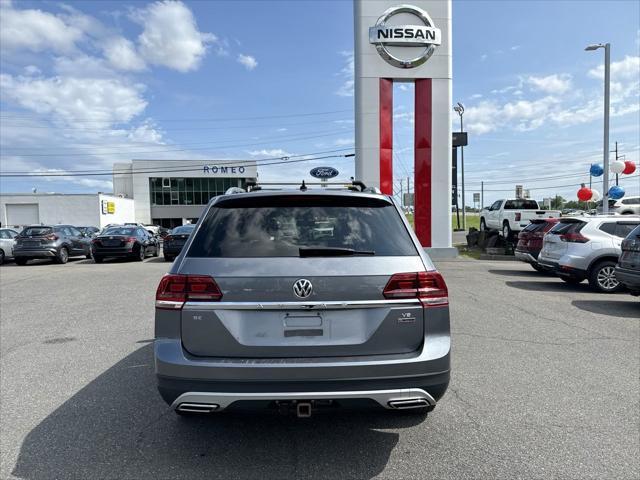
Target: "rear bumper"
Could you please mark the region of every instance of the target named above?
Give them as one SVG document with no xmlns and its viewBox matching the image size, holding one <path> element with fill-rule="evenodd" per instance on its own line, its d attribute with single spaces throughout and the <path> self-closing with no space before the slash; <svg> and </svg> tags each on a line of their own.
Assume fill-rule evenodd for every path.
<svg viewBox="0 0 640 480">
<path fill-rule="evenodd" d="M 176 246 L 169 244 L 164 243 L 163 246 L 163 253 L 165 254 L 176 255 L 176 256 L 182 251 L 183 245 L 177 246 Z"/>
<path fill-rule="evenodd" d="M 13 258 L 51 258 L 57 256 L 57 249 L 53 248 L 27 249 L 13 249 Z"/>
<path fill-rule="evenodd" d="M 633 291 L 640 291 L 640 271 L 633 270 L 624 268 L 617 266 L 615 270 L 616 278 L 619 282 L 623 284 L 629 289 Z"/>
<path fill-rule="evenodd" d="M 98 248 L 92 247 L 92 252 L 94 256 L 105 257 L 126 257 L 130 256 L 135 255 L 133 248 L 126 247 L 109 249 L 107 248 Z"/>
<path fill-rule="evenodd" d="M 537 262 L 542 266 L 550 270 L 557 275 L 578 278 L 586 278 L 587 274 L 586 270 L 573 265 L 571 261 L 571 257 L 567 256 L 562 257 L 559 261 L 551 261 L 539 255 Z"/>
<path fill-rule="evenodd" d="M 534 264 L 538 263 L 537 259 L 538 253 L 539 252 L 533 252 L 519 250 L 515 250 L 514 254 L 517 259 L 521 261 Z"/>
</svg>

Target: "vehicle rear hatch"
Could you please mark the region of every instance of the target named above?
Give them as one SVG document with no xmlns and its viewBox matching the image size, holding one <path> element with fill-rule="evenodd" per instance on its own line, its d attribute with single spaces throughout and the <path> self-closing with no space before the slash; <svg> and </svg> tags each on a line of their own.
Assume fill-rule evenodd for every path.
<svg viewBox="0 0 640 480">
<path fill-rule="evenodd" d="M 557 225 L 552 228 L 544 237 L 542 252 L 546 258 L 553 260 L 557 260 L 567 253 L 571 244 L 576 242 L 585 244 L 588 239 L 580 234 L 581 229 L 587 224 L 584 221 L 576 218 L 567 218 L 559 221 Z"/>
<path fill-rule="evenodd" d="M 636 227 L 623 241 L 621 245 L 621 255 L 619 259 L 619 266 L 626 269 L 635 270 L 640 272 L 640 227 Z"/>
<path fill-rule="evenodd" d="M 57 237 L 54 232 L 53 228 L 44 226 L 26 227 L 16 239 L 16 245 L 25 249 L 34 249 L 36 250 L 49 245 L 57 239 Z"/>
<path fill-rule="evenodd" d="M 222 294 L 220 302 L 187 302 L 181 313 L 183 347 L 192 355 L 226 357 L 307 357 L 411 353 L 422 345 L 424 334 L 424 310 L 418 299 L 387 299 L 383 293 L 393 273 L 424 272 L 425 266 L 396 208 L 385 198 L 354 193 L 330 195 L 247 195 L 227 196 L 211 208 L 192 237 L 187 254 L 175 273 L 207 275 L 214 278 Z"/>
</svg>

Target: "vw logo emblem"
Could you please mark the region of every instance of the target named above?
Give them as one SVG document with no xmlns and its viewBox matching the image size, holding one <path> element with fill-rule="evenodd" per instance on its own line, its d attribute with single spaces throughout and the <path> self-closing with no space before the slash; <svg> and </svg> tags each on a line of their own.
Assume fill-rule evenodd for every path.
<svg viewBox="0 0 640 480">
<path fill-rule="evenodd" d="M 374 26 L 369 28 L 369 42 L 375 46 L 379 54 L 387 63 L 399 68 L 413 68 L 424 64 L 434 52 L 436 47 L 442 43 L 442 34 L 440 29 L 436 28 L 428 13 L 422 9 L 411 5 L 398 5 L 385 11 Z M 416 56 L 416 49 L 420 49 L 420 53 Z M 394 21 L 390 21 L 397 15 L 398 16 Z"/>
<path fill-rule="evenodd" d="M 299 298 L 306 298 L 310 296 L 313 290 L 312 284 L 309 280 L 305 279 L 299 279 L 294 283 L 293 287 L 293 291 L 295 295 Z"/>
</svg>

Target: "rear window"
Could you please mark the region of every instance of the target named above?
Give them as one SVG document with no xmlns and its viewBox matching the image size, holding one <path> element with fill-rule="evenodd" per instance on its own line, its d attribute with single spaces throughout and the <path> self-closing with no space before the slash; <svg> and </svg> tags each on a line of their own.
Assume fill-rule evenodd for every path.
<svg viewBox="0 0 640 480">
<path fill-rule="evenodd" d="M 578 233 L 583 228 L 586 223 L 581 221 L 575 222 L 567 222 L 559 221 L 549 232 L 549 234 L 556 234 L 560 235 L 561 234 Z"/>
<path fill-rule="evenodd" d="M 350 197 L 306 196 L 245 197 L 224 202 L 209 209 L 187 255 L 193 257 L 299 257 L 299 247 L 344 248 L 360 251 L 370 251 L 379 256 L 417 256 L 417 251 L 395 207 L 389 203 L 365 197 Z"/>
<path fill-rule="evenodd" d="M 182 226 L 174 228 L 171 232 L 173 234 L 189 234 L 194 230 L 195 226 L 193 225 L 189 225 L 187 226 Z"/>
<path fill-rule="evenodd" d="M 534 222 L 536 223 L 531 223 L 524 228 L 523 232 L 533 233 L 541 231 L 543 231 L 546 225 L 546 222 Z"/>
<path fill-rule="evenodd" d="M 510 200 L 506 201 L 504 208 L 505 210 L 524 209 L 531 209 L 536 210 L 539 208 L 537 202 L 534 200 L 518 199 L 516 200 Z"/>
<path fill-rule="evenodd" d="M 105 235 L 121 235 L 134 236 L 138 233 L 136 228 L 125 228 L 121 227 L 119 228 L 115 227 L 117 228 L 109 228 L 102 234 Z"/>
<path fill-rule="evenodd" d="M 28 227 L 23 230 L 20 235 L 23 236 L 44 236 L 53 233 L 53 229 L 50 227 L 38 226 L 36 227 Z"/>
</svg>

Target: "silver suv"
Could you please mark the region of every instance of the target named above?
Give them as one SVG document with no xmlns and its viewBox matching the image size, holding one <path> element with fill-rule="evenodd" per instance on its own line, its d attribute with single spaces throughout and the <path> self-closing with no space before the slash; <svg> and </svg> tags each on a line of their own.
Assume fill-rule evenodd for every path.
<svg viewBox="0 0 640 480">
<path fill-rule="evenodd" d="M 155 364 L 159 390 L 164 400 L 179 414 L 218 412 L 230 409 L 267 407 L 307 417 L 318 408 L 379 406 L 390 410 L 413 409 L 417 412 L 431 411 L 448 387 L 450 372 L 450 331 L 447 287 L 392 198 L 362 187 L 364 191 L 336 190 L 255 191 L 218 196 L 209 203 L 184 248 L 157 288 L 155 326 Z"/>
<path fill-rule="evenodd" d="M 624 288 L 616 278 L 615 271 L 616 264 L 621 252 L 621 242 L 640 222 L 640 216 L 611 216 L 583 217 L 575 218 L 563 218 L 545 235 L 541 252 L 538 258 L 540 264 L 552 270 L 563 280 L 569 283 L 579 283 L 587 279 L 591 287 L 599 292 L 612 293 Z"/>
</svg>

